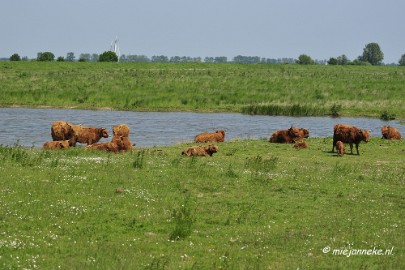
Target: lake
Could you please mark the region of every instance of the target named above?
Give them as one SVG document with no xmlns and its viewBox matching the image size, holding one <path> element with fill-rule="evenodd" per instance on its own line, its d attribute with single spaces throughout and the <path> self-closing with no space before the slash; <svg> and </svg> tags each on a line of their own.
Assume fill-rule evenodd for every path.
<svg viewBox="0 0 405 270">
<path fill-rule="evenodd" d="M 130 139 L 138 147 L 164 146 L 187 142 L 192 142 L 195 135 L 202 132 L 213 132 L 218 129 L 224 129 L 226 133 L 225 140 L 246 139 L 258 139 L 267 138 L 275 131 L 279 129 L 287 129 L 292 125 L 310 129 L 310 137 L 331 137 L 333 133 L 333 126 L 337 123 L 347 124 L 370 130 L 372 137 L 381 137 L 381 126 L 388 125 L 398 128 L 403 136 L 405 132 L 405 126 L 399 124 L 399 120 L 383 121 L 379 119 L 344 117 L 339 118 L 323 117 L 296 117 L 274 116 L 256 116 L 233 113 L 203 113 L 181 112 L 140 112 L 97 110 L 53 109 L 7 108 L 0 108 L 0 144 L 10 146 L 17 144 L 28 147 L 42 147 L 44 142 L 52 140 L 50 127 L 55 120 L 69 121 L 74 124 L 107 128 L 112 136 L 112 126 L 123 123 L 127 124 L 131 130 Z M 109 141 L 103 138 L 100 142 Z"/>
</svg>

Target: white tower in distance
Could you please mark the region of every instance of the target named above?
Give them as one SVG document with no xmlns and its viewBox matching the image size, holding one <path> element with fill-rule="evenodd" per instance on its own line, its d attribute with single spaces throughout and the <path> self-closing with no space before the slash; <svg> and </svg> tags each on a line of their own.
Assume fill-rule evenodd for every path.
<svg viewBox="0 0 405 270">
<path fill-rule="evenodd" d="M 120 52 L 118 44 L 118 38 L 116 38 L 111 44 L 110 51 L 113 51 L 118 57 L 118 62 L 120 58 Z"/>
</svg>

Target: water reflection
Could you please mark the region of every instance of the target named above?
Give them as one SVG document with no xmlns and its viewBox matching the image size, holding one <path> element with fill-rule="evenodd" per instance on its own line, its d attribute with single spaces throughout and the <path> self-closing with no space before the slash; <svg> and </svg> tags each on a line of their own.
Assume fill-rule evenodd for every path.
<svg viewBox="0 0 405 270">
<path fill-rule="evenodd" d="M 0 108 L 0 145 L 13 145 L 17 143 L 24 146 L 41 147 L 44 142 L 52 140 L 50 129 L 52 123 L 56 120 L 65 120 L 77 124 L 101 127 L 106 127 L 112 135 L 112 126 L 122 123 L 127 124 L 131 129 L 130 140 L 136 143 L 138 147 L 146 147 L 170 145 L 183 142 L 191 142 L 196 134 L 206 131 L 213 131 L 223 128 L 226 132 L 225 140 L 242 139 L 249 138 L 253 139 L 268 138 L 275 130 L 288 128 L 292 125 L 299 127 L 310 128 L 310 137 L 323 137 L 332 136 L 333 124 L 340 123 L 358 126 L 363 129 L 370 129 L 372 137 L 381 137 L 380 127 L 384 125 L 390 125 L 399 129 L 401 134 L 405 134 L 405 126 L 399 124 L 399 121 L 383 121 L 379 119 L 343 117 L 342 118 L 316 117 L 255 116 L 232 113 L 201 113 L 179 112 L 141 112 L 86 110 L 52 109 L 4 108 Z"/>
</svg>

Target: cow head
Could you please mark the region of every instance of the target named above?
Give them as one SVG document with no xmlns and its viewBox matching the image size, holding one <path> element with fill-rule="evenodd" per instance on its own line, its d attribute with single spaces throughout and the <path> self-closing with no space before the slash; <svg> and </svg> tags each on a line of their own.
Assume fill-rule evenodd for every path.
<svg viewBox="0 0 405 270">
<path fill-rule="evenodd" d="M 107 129 L 103 128 L 102 129 L 101 127 L 99 132 L 101 137 L 106 138 L 108 138 L 109 137 Z"/>
<path fill-rule="evenodd" d="M 370 134 L 368 130 L 360 130 L 360 133 L 362 141 L 367 142 L 368 142 L 370 138 Z"/>
<path fill-rule="evenodd" d="M 211 156 L 212 154 L 217 152 L 218 150 L 218 146 L 211 144 L 209 145 L 204 147 L 204 150 Z"/>
<path fill-rule="evenodd" d="M 300 137 L 300 130 L 292 126 L 290 126 L 292 127 L 288 129 L 288 133 L 291 137 L 292 138 L 296 138 Z"/>
<path fill-rule="evenodd" d="M 59 142 L 59 147 L 57 148 L 64 149 L 65 148 L 65 144 L 64 144 L 61 142 Z"/>
<path fill-rule="evenodd" d="M 218 130 L 215 132 L 221 134 L 224 139 L 225 136 L 225 131 L 223 130 Z"/>
<path fill-rule="evenodd" d="M 299 130 L 299 134 L 301 138 L 308 138 L 309 136 L 309 130 L 304 128 L 300 128 Z"/>
</svg>

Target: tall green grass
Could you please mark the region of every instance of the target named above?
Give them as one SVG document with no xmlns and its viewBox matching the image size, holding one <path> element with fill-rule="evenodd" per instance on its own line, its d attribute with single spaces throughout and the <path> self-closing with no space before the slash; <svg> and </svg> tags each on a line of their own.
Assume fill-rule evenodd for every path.
<svg viewBox="0 0 405 270">
<path fill-rule="evenodd" d="M 336 66 L 268 65 L 189 63 L 80 63 L 2 62 L 0 66 L 0 106 L 43 106 L 85 108 L 89 109 L 108 108 L 123 110 L 150 111 L 210 111 L 256 113 L 266 114 L 311 115 L 327 115 L 331 113 L 331 109 L 334 104 L 340 105 L 340 115 L 362 115 L 378 117 L 385 113 L 404 119 L 405 71 L 403 67 L 375 66 Z"/>
<path fill-rule="evenodd" d="M 346 155 L 338 157 L 330 152 L 332 139 L 307 139 L 309 149 L 297 150 L 290 145 L 269 143 L 264 140 L 248 140 L 232 141 L 219 144 L 219 151 L 211 157 L 191 158 L 181 155 L 181 151 L 190 145 L 182 144 L 165 147 L 137 149 L 131 153 L 111 154 L 78 148 L 56 151 L 17 147 L 0 147 L 0 268 L 7 269 L 332 269 L 403 269 L 405 265 L 403 240 L 405 229 L 404 193 L 405 175 L 404 140 L 390 141 L 374 138 L 368 143 L 360 143 L 361 155 Z M 333 255 L 333 249 L 393 249 L 392 255 Z M 323 252 L 330 246 L 331 252 Z"/>
</svg>

